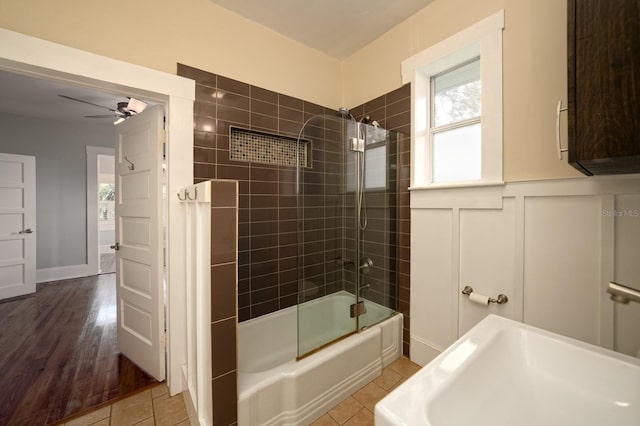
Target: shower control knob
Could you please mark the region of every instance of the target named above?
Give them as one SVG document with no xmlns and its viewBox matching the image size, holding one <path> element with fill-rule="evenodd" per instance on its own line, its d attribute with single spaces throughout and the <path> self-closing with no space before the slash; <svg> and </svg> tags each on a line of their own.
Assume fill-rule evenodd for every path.
<svg viewBox="0 0 640 426">
<path fill-rule="evenodd" d="M 369 258 L 368 257 L 362 259 L 359 267 L 363 274 L 369 274 L 372 270 L 374 265 L 373 261 Z"/>
</svg>

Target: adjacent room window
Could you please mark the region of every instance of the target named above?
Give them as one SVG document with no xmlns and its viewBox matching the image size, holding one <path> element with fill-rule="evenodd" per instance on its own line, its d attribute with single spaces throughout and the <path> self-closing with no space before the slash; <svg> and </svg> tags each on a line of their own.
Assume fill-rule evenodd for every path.
<svg viewBox="0 0 640 426">
<path fill-rule="evenodd" d="M 413 150 L 412 188 L 439 186 L 455 186 L 502 183 L 502 30 L 504 26 L 503 11 L 493 15 L 402 62 L 403 83 L 411 80 L 412 86 L 413 117 L 412 136 Z"/>
</svg>

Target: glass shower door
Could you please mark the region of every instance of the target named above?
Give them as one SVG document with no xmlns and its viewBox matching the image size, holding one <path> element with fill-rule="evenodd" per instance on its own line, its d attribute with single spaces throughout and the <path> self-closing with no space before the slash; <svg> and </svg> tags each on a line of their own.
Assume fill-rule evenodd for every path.
<svg viewBox="0 0 640 426">
<path fill-rule="evenodd" d="M 393 314 L 397 305 L 396 268 L 397 146 L 395 134 L 379 127 L 344 118 L 324 115 L 311 117 L 305 124 L 298 139 L 298 147 L 308 146 L 312 162 L 299 161 L 297 171 L 298 316 L 298 357 L 302 357 L 324 346 L 383 320 Z"/>
<path fill-rule="evenodd" d="M 298 267 L 298 357 L 304 356 L 324 346 L 356 331 L 356 319 L 349 316 L 349 307 L 355 303 L 355 293 L 345 290 L 343 270 L 356 268 L 354 262 L 344 257 L 345 221 L 345 203 L 348 198 L 345 191 L 345 121 L 339 117 L 323 116 L 313 116 L 305 124 L 298 139 L 298 147 L 307 146 L 311 161 L 299 161 L 297 169 L 297 227 Z"/>
<path fill-rule="evenodd" d="M 364 142 L 361 192 L 357 197 L 362 199 L 358 222 L 359 234 L 359 272 L 358 303 L 362 303 L 364 312 L 358 317 L 358 328 L 361 330 L 379 322 L 394 314 L 397 306 L 397 182 L 397 134 L 376 126 L 361 123 Z"/>
</svg>

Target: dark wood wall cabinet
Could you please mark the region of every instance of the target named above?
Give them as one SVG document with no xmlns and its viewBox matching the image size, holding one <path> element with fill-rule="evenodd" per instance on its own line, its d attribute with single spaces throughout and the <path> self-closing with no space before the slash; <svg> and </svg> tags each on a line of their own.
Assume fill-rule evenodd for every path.
<svg viewBox="0 0 640 426">
<path fill-rule="evenodd" d="M 568 0 L 568 124 L 569 134 L 568 145 L 569 163 L 586 175 L 640 173 L 640 0 Z"/>
</svg>

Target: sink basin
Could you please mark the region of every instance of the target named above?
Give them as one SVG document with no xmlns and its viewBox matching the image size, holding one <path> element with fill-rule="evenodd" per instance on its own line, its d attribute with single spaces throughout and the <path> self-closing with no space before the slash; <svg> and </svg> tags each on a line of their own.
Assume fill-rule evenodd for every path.
<svg viewBox="0 0 640 426">
<path fill-rule="evenodd" d="M 489 315 L 432 361 L 378 403 L 375 408 L 375 426 L 405 425 L 456 426 L 502 425 L 507 426 L 552 425 L 565 426 L 640 425 L 640 359 L 621 354 L 494 315 Z"/>
</svg>

